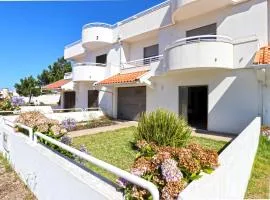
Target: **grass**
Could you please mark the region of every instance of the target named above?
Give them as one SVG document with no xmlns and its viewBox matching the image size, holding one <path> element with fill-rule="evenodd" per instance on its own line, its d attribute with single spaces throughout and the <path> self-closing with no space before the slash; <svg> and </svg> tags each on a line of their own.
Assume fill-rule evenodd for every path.
<svg viewBox="0 0 270 200">
<path fill-rule="evenodd" d="M 245 198 L 252 199 L 270 199 L 270 142 L 265 136 L 261 136 L 260 138 L 259 145 L 255 159 L 253 166 L 252 173 L 249 181 L 248 188 L 246 193 Z"/>
<path fill-rule="evenodd" d="M 137 153 L 132 147 L 132 142 L 134 141 L 133 134 L 135 127 L 130 127 L 98 134 L 79 137 L 73 139 L 73 145 L 78 148 L 80 145 L 84 144 L 87 148 L 89 153 L 94 156 L 100 159 L 116 166 L 120 168 L 125 170 L 129 170 L 132 165 Z M 192 137 L 190 142 L 195 142 L 201 144 L 206 147 L 217 150 L 218 151 L 222 149 L 228 143 L 221 141 L 216 141 L 208 139 L 196 137 Z M 88 163 L 85 165 L 97 173 L 107 178 L 114 182 L 117 177 L 110 173 Z"/>
</svg>

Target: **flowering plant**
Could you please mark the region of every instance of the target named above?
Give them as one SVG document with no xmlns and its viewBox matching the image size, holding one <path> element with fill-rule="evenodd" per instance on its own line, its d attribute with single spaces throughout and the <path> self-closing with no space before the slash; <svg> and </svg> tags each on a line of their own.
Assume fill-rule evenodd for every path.
<svg viewBox="0 0 270 200">
<path fill-rule="evenodd" d="M 25 102 L 23 98 L 21 97 L 14 96 L 13 98 L 12 96 L 11 103 L 14 107 L 16 107 L 21 106 L 25 104 Z"/>
<path fill-rule="evenodd" d="M 139 152 L 138 156 L 133 165 L 130 172 L 135 175 L 150 181 L 158 187 L 161 195 L 161 200 L 173 200 L 177 198 L 179 194 L 185 187 L 188 183 L 201 177 L 200 173 L 202 171 L 210 173 L 218 166 L 218 154 L 214 151 L 203 147 L 197 144 L 191 144 L 184 147 L 179 147 L 159 146 L 154 143 L 149 143 L 143 140 L 141 141 L 137 141 L 136 146 Z M 117 182 L 124 191 L 126 199 L 151 199 L 150 193 L 146 190 L 130 183 L 120 177 Z"/>
<path fill-rule="evenodd" d="M 75 119 L 73 118 L 66 118 L 66 119 L 61 122 L 63 123 L 61 123 L 64 128 L 68 131 L 76 130 L 75 129 L 77 124 Z"/>
<path fill-rule="evenodd" d="M 262 126 L 261 131 L 261 135 L 265 136 L 270 142 L 270 127 L 266 126 Z"/>
</svg>

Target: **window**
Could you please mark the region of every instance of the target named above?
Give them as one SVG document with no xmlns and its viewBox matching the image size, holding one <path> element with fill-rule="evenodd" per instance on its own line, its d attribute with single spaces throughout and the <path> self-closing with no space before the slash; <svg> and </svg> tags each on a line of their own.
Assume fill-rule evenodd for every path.
<svg viewBox="0 0 270 200">
<path fill-rule="evenodd" d="M 150 64 L 150 62 L 156 61 L 158 60 L 154 60 L 158 58 L 152 58 L 151 60 L 149 59 L 145 59 L 146 58 L 154 57 L 159 55 L 159 45 L 157 44 L 155 45 L 149 46 L 144 48 L 144 64 L 147 65 L 145 64 Z"/>
<path fill-rule="evenodd" d="M 189 37 L 203 35 L 216 35 L 217 33 L 217 27 L 216 23 L 208 25 L 205 26 L 190 30 L 186 31 L 186 37 Z M 210 38 L 205 38 L 208 39 L 215 39 L 215 37 L 208 37 Z M 196 39 L 189 39 L 191 40 L 187 40 L 189 41 L 198 40 Z"/>
<path fill-rule="evenodd" d="M 103 54 L 103 55 L 96 56 L 96 63 L 106 64 L 107 62 L 107 54 Z"/>
</svg>

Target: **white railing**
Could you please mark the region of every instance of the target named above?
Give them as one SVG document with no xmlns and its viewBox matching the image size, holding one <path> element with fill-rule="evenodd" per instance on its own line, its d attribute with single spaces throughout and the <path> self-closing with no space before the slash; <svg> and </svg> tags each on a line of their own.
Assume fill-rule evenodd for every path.
<svg viewBox="0 0 270 200">
<path fill-rule="evenodd" d="M 148 9 L 138 13 L 132 16 L 117 23 L 118 27 L 120 25 L 122 25 L 129 22 L 134 20 L 138 18 L 146 15 L 153 12 L 170 4 L 170 0 L 166 0 L 168 1 L 163 2 Z"/>
<path fill-rule="evenodd" d="M 64 79 L 72 79 L 72 72 L 68 72 L 64 74 Z"/>
<path fill-rule="evenodd" d="M 165 50 L 165 51 L 174 47 L 183 45 L 192 43 L 209 42 L 221 42 L 228 43 L 232 44 L 233 43 L 233 39 L 231 37 L 220 35 L 198 35 L 200 36 L 195 36 L 183 38 L 175 41 L 173 44 L 168 46 Z"/>
<path fill-rule="evenodd" d="M 2 118 L 1 120 L 4 120 L 4 123 L 9 126 L 13 127 L 18 126 L 22 128 L 27 130 L 29 133 L 29 139 L 35 143 L 33 144 L 38 144 L 38 138 L 40 138 L 65 150 L 80 158 L 85 160 L 99 167 L 112 173 L 117 176 L 122 178 L 128 181 L 129 182 L 139 186 L 147 190 L 152 194 L 153 200 L 159 200 L 159 192 L 156 186 L 152 183 L 121 169 L 114 166 L 105 162 L 85 153 L 78 150 L 74 148 L 45 135 L 39 132 L 37 132 L 33 133 L 33 129 L 24 125 L 20 124 L 15 124 Z"/>
<path fill-rule="evenodd" d="M 82 112 L 85 110 L 81 108 L 68 108 L 66 109 L 52 109 L 54 113 L 69 112 Z"/>
<path fill-rule="evenodd" d="M 83 28 L 84 29 L 94 27 L 100 27 L 107 28 L 111 29 L 116 27 L 116 24 L 112 25 L 105 23 L 97 22 L 93 22 L 95 23 L 89 23 L 84 25 Z"/>
<path fill-rule="evenodd" d="M 69 48 L 77 44 L 81 43 L 81 40 L 78 40 L 74 42 L 65 46 L 65 49 Z"/>
<path fill-rule="evenodd" d="M 122 63 L 121 65 L 121 69 L 127 69 L 140 67 L 144 67 L 151 66 L 151 64 L 159 61 L 163 58 L 163 55 L 157 55 L 159 56 L 155 56 L 142 59 L 135 60 L 126 62 L 127 63 Z"/>
<path fill-rule="evenodd" d="M 74 67 L 79 66 L 90 66 L 88 65 L 92 66 L 95 66 L 106 67 L 107 65 L 108 64 L 100 63 L 86 62 L 82 63 L 77 63 L 73 64 Z"/>
</svg>

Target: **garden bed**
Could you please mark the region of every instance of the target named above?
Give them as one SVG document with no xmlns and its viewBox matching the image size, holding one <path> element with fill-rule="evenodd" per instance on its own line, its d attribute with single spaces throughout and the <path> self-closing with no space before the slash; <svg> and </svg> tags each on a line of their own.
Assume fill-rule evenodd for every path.
<svg viewBox="0 0 270 200">
<path fill-rule="evenodd" d="M 75 128 L 74 130 L 76 131 L 79 130 L 91 129 L 94 128 L 108 126 L 117 124 L 116 123 L 116 122 L 107 117 L 99 117 L 101 118 L 97 119 L 90 120 L 87 122 L 78 123 Z"/>
<path fill-rule="evenodd" d="M 127 171 L 130 169 L 135 159 L 138 152 L 133 148 L 134 136 L 133 134 L 136 128 L 134 126 L 129 128 L 125 128 L 113 131 L 110 131 L 93 135 L 89 135 L 85 136 L 77 137 L 73 139 L 73 144 L 77 149 L 83 144 L 87 149 L 90 154 L 104 161 L 114 165 L 118 167 Z M 197 137 L 191 137 L 189 144 L 190 143 L 196 143 L 200 144 L 204 147 L 210 148 L 215 150 L 221 152 L 228 143 L 223 141 L 218 141 Z M 117 177 L 110 173 L 86 162 L 86 166 L 101 175 L 105 177 L 114 182 L 116 181 Z"/>
</svg>

